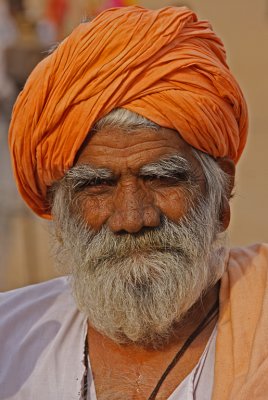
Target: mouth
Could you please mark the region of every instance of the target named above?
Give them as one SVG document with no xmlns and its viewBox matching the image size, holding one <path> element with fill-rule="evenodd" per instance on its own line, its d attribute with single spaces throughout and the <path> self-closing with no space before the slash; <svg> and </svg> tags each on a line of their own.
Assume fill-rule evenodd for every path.
<svg viewBox="0 0 268 400">
<path fill-rule="evenodd" d="M 120 249 L 120 251 L 116 251 L 108 253 L 102 253 L 97 259 L 102 260 L 120 261 L 128 259 L 132 259 L 135 261 L 150 257 L 156 257 L 154 256 L 164 255 L 181 256 L 185 256 L 185 252 L 181 249 L 172 247 L 157 247 L 153 248 L 148 248 L 142 249 L 138 248 L 130 249 Z"/>
</svg>

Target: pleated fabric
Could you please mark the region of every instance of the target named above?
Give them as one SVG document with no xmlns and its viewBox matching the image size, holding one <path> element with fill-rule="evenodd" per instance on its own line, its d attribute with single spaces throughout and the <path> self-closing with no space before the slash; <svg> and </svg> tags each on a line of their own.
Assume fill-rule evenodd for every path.
<svg viewBox="0 0 268 400">
<path fill-rule="evenodd" d="M 220 309 L 218 325 L 218 333 L 216 341 L 216 353 L 214 373 L 214 379 L 213 400 L 264 400 L 268 398 L 268 315 L 267 311 L 268 305 L 268 244 L 256 244 L 246 248 L 231 249 L 227 270 L 221 280 L 220 299 Z"/>
<path fill-rule="evenodd" d="M 68 169 L 73 166 L 76 155 L 95 122 L 115 108 L 122 107 L 142 115 L 164 127 L 177 130 L 186 142 L 216 158 L 228 157 L 237 162 L 245 145 L 248 125 L 247 107 L 242 93 L 226 63 L 226 55 L 222 42 L 216 35 L 207 21 L 199 21 L 194 13 L 185 7 L 168 7 L 156 11 L 134 6 L 106 10 L 91 22 L 81 24 L 64 40 L 54 52 L 37 65 L 19 96 L 14 108 L 9 137 L 12 161 L 19 190 L 26 203 L 41 217 L 50 218 L 50 210 L 46 200 L 47 190 L 53 182 L 61 178 Z"/>
</svg>

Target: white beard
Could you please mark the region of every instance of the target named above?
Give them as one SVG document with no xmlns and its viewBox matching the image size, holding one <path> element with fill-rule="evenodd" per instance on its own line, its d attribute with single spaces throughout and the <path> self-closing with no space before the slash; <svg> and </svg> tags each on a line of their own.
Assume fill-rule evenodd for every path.
<svg viewBox="0 0 268 400">
<path fill-rule="evenodd" d="M 64 213 L 64 221 L 57 221 L 61 227 L 60 231 L 61 241 L 58 257 L 65 273 L 70 273 L 74 297 L 80 310 L 87 315 L 91 325 L 108 337 L 120 343 L 132 342 L 137 344 L 158 347 L 167 342 L 173 332 L 174 327 L 197 300 L 220 279 L 224 271 L 226 255 L 225 242 L 226 235 L 219 234 L 219 225 L 212 207 L 200 200 L 198 206 L 194 208 L 177 225 L 164 218 L 160 227 L 144 231 L 144 233 L 136 234 L 115 235 L 105 226 L 96 234 L 91 230 L 78 218 L 68 216 L 68 212 Z"/>
</svg>

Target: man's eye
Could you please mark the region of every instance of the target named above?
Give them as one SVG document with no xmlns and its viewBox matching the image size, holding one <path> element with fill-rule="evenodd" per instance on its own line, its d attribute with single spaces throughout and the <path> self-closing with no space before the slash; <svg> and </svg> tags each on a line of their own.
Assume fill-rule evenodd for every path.
<svg viewBox="0 0 268 400">
<path fill-rule="evenodd" d="M 87 186 L 110 186 L 114 183 L 113 182 L 109 180 L 105 180 L 97 178 L 93 180 L 88 182 Z"/>
</svg>

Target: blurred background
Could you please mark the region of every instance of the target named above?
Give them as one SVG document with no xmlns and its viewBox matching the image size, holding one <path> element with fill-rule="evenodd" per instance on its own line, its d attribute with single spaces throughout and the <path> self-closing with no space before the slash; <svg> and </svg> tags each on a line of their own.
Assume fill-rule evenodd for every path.
<svg viewBox="0 0 268 400">
<path fill-rule="evenodd" d="M 193 9 L 200 18 L 208 19 L 225 44 L 227 51 L 229 65 L 237 78 L 247 99 L 250 113 L 250 132 L 247 147 L 238 166 L 235 195 L 232 201 L 232 221 L 230 229 L 230 245 L 243 245 L 255 242 L 268 241 L 268 131 L 268 0 L 224 0 L 188 0 L 184 2 L 159 0 L 102 0 L 0 0 L 0 290 L 6 290 L 45 280 L 57 275 L 50 246 L 49 223 L 34 216 L 23 203 L 18 194 L 13 180 L 8 151 L 7 140 L 9 120 L 13 104 L 27 77 L 37 62 L 41 60 L 51 46 L 64 38 L 84 17 L 96 15 L 105 8 L 136 4 L 154 9 L 170 5 L 186 5 Z"/>
</svg>

